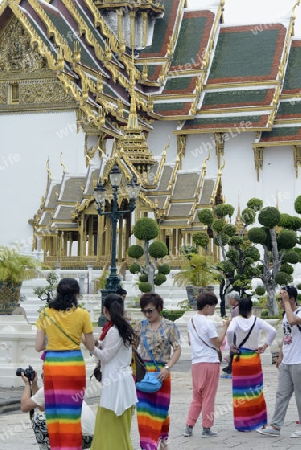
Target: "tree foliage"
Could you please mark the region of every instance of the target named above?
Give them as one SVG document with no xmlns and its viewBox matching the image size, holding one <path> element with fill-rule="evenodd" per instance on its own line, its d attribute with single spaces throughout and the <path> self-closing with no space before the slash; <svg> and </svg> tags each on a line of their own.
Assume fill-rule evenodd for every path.
<svg viewBox="0 0 301 450">
<path fill-rule="evenodd" d="M 168 248 L 164 242 L 157 240 L 154 241 L 150 244 L 149 242 L 156 238 L 159 234 L 159 228 L 155 220 L 147 217 L 142 217 L 144 218 L 138 219 L 134 227 L 133 232 L 136 238 L 144 242 L 144 248 L 141 246 L 136 244 L 129 247 L 127 252 L 129 257 L 133 258 L 137 261 L 129 267 L 129 271 L 134 274 L 140 274 L 138 286 L 141 292 L 147 292 L 154 291 L 155 285 L 159 286 L 167 280 L 166 275 L 170 272 L 170 268 L 168 264 L 161 265 L 161 271 L 159 271 L 157 267 L 158 259 L 163 258 L 168 255 Z M 145 254 L 145 264 L 141 265 L 138 260 Z"/>
</svg>

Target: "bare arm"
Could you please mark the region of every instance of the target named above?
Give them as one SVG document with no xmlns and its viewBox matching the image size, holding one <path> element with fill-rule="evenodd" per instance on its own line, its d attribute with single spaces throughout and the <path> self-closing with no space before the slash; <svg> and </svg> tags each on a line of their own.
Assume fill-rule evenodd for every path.
<svg viewBox="0 0 301 450">
<path fill-rule="evenodd" d="M 88 349 L 91 353 L 94 349 L 95 342 L 93 333 L 92 332 L 84 335 L 84 339 L 82 340 L 84 344 Z"/>
<path fill-rule="evenodd" d="M 45 331 L 43 330 L 39 330 L 38 328 L 36 336 L 35 347 L 36 351 L 40 352 L 41 351 L 45 350 Z"/>
<path fill-rule="evenodd" d="M 219 337 L 213 338 L 210 340 L 213 345 L 218 348 L 220 348 L 226 336 L 226 333 L 230 323 L 230 321 L 228 318 L 223 324 L 223 329 Z"/>
<path fill-rule="evenodd" d="M 23 371 L 21 375 L 24 382 L 24 390 L 21 399 L 21 411 L 24 412 L 28 412 L 37 407 L 37 404 L 32 400 L 31 395 L 35 395 L 38 390 L 39 389 L 37 383 L 37 375 L 36 373 L 35 378 L 32 382 L 32 393 L 31 390 L 30 385 L 28 380 L 26 376 L 25 378 Z M 39 407 L 40 410 L 43 411 L 43 409 Z"/>
</svg>

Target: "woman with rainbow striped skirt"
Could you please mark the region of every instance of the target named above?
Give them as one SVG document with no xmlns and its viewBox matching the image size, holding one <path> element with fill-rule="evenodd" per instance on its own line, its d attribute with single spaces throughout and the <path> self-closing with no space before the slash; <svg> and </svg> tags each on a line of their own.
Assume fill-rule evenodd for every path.
<svg viewBox="0 0 301 450">
<path fill-rule="evenodd" d="M 85 334 L 85 345 L 91 352 L 94 348 L 93 328 L 88 311 L 78 307 L 79 286 L 77 281 L 72 278 L 63 278 L 57 286 L 57 295 L 55 299 L 50 301 L 47 307 L 41 311 L 40 316 L 37 322 L 36 351 L 46 350 L 44 357 L 44 383 L 46 420 L 51 450 L 82 450 L 82 432 L 81 423 L 82 401 L 86 385 L 86 374 L 85 365 L 80 347 L 82 335 Z M 45 348 L 46 339 L 47 343 Z"/>
<path fill-rule="evenodd" d="M 227 331 L 227 341 L 230 348 L 236 355 L 234 355 L 232 366 L 232 387 L 233 399 L 234 425 L 237 430 L 243 432 L 248 432 L 259 428 L 267 424 L 267 415 L 266 404 L 263 393 L 263 376 L 260 356 L 273 341 L 276 335 L 276 331 L 272 326 L 262 319 L 258 318 L 251 314 L 252 306 L 252 300 L 248 298 L 243 298 L 239 300 L 239 316 L 234 318 L 231 322 Z M 258 348 L 260 329 L 268 333 L 265 344 Z M 236 345 L 233 346 L 234 334 L 236 335 Z"/>
<path fill-rule="evenodd" d="M 148 371 L 157 371 L 156 364 L 160 369 L 160 378 L 162 382 L 162 386 L 159 391 L 152 393 L 148 393 L 137 390 L 138 403 L 137 406 L 137 417 L 140 436 L 140 448 L 144 450 L 168 449 L 169 427 L 170 422 L 169 411 L 171 388 L 170 368 L 178 361 L 181 353 L 180 340 L 180 334 L 174 322 L 163 318 L 160 314 L 163 308 L 163 300 L 158 294 L 152 293 L 146 293 L 141 296 L 140 301 L 141 310 L 147 318 L 139 323 L 136 327 L 136 331 L 140 337 L 140 353 L 147 367 Z M 147 344 L 148 349 L 144 346 L 145 339 Z M 150 350 L 154 361 L 152 361 L 149 351 Z"/>
</svg>

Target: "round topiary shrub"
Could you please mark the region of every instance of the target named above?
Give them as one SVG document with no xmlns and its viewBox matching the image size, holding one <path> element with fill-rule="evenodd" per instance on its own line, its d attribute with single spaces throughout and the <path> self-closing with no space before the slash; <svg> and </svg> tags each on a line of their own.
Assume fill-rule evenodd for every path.
<svg viewBox="0 0 301 450">
<path fill-rule="evenodd" d="M 218 218 L 222 218 L 228 216 L 232 216 L 235 210 L 235 209 L 232 205 L 228 204 L 221 204 L 217 205 L 214 211 L 216 215 Z"/>
<path fill-rule="evenodd" d="M 265 207 L 259 212 L 258 219 L 259 223 L 264 226 L 270 229 L 275 227 L 276 226 L 280 223 L 280 213 L 278 209 L 274 207 Z"/>
<path fill-rule="evenodd" d="M 162 258 L 167 255 L 168 255 L 168 249 L 165 243 L 160 241 L 154 241 L 149 247 L 149 255 L 154 258 Z"/>
<path fill-rule="evenodd" d="M 214 218 L 213 212 L 209 209 L 206 208 L 201 210 L 197 212 L 198 220 L 203 224 L 209 226 L 211 226 L 212 222 L 213 222 Z"/>
<path fill-rule="evenodd" d="M 263 201 L 257 198 L 251 198 L 247 203 L 247 207 L 252 209 L 256 212 L 260 210 L 261 209 L 263 205 Z"/>
<path fill-rule="evenodd" d="M 161 264 L 163 265 L 159 265 L 157 266 L 158 272 L 158 273 L 167 275 L 168 274 L 170 273 L 170 266 L 167 264 Z"/>
<path fill-rule="evenodd" d="M 301 228 L 301 218 L 296 216 L 292 216 L 292 224 L 291 228 L 294 230 L 300 230 Z"/>
<path fill-rule="evenodd" d="M 241 216 L 243 221 L 245 225 L 250 225 L 254 223 L 255 222 L 256 212 L 251 208 L 245 208 L 242 212 Z"/>
<path fill-rule="evenodd" d="M 276 274 L 275 279 L 276 283 L 280 285 L 284 285 L 288 284 L 291 280 L 291 276 L 289 274 L 280 271 Z"/>
<path fill-rule="evenodd" d="M 293 266 L 288 263 L 283 263 L 282 265 L 281 263 L 280 270 L 282 272 L 284 272 L 290 275 L 294 272 L 294 270 Z"/>
<path fill-rule="evenodd" d="M 235 226 L 230 224 L 226 224 L 223 229 L 223 232 L 229 236 L 230 237 L 236 236 L 235 235 L 237 231 Z"/>
<path fill-rule="evenodd" d="M 130 264 L 129 270 L 131 274 L 136 274 L 140 272 L 140 265 L 136 263 L 135 263 L 131 265 Z"/>
<path fill-rule="evenodd" d="M 295 264 L 299 262 L 299 257 L 297 252 L 293 250 L 290 250 L 285 253 L 283 258 L 283 262 L 292 263 L 290 264 Z"/>
<path fill-rule="evenodd" d="M 148 280 L 148 275 L 144 273 L 140 275 L 139 280 L 141 282 L 147 282 Z"/>
<path fill-rule="evenodd" d="M 267 241 L 267 234 L 264 228 L 260 227 L 253 227 L 255 228 L 251 228 L 248 232 L 248 236 L 249 240 L 256 244 L 265 244 Z"/>
<path fill-rule="evenodd" d="M 294 203 L 295 211 L 299 214 L 301 214 L 301 195 L 299 195 L 296 199 Z"/>
<path fill-rule="evenodd" d="M 227 251 L 229 252 L 226 253 L 226 257 L 232 262 L 235 264 L 238 262 L 239 254 L 238 250 L 237 250 L 233 248 Z"/>
<path fill-rule="evenodd" d="M 229 240 L 229 245 L 231 246 L 238 247 L 243 244 L 243 238 L 239 236 L 232 236 Z"/>
<path fill-rule="evenodd" d="M 166 277 L 165 275 L 161 273 L 157 273 L 155 276 L 154 280 L 154 284 L 157 286 L 159 286 L 165 282 L 167 278 Z"/>
<path fill-rule="evenodd" d="M 228 275 L 234 272 L 235 268 L 235 267 L 231 262 L 230 260 L 225 260 L 220 262 L 216 265 L 217 269 L 222 271 L 224 274 Z"/>
<path fill-rule="evenodd" d="M 198 232 L 194 234 L 193 233 L 192 239 L 194 243 L 198 246 L 201 246 L 202 248 L 206 248 L 209 244 L 210 239 L 207 233 L 205 232 Z"/>
<path fill-rule="evenodd" d="M 212 222 L 212 226 L 211 226 L 214 231 L 218 233 L 222 231 L 225 225 L 225 221 L 222 219 L 216 219 Z"/>
<path fill-rule="evenodd" d="M 259 261 L 260 259 L 260 253 L 258 249 L 254 246 L 250 246 L 245 249 L 244 254 L 245 257 L 249 257 L 253 259 L 253 261 Z"/>
<path fill-rule="evenodd" d="M 263 286 L 257 286 L 255 290 L 255 294 L 259 296 L 263 296 L 264 295 L 266 290 L 265 289 Z"/>
<path fill-rule="evenodd" d="M 128 248 L 127 252 L 128 256 L 135 259 L 139 259 L 144 253 L 144 252 L 143 248 L 139 245 L 132 245 Z"/>
<path fill-rule="evenodd" d="M 151 240 L 158 236 L 159 232 L 159 228 L 156 222 L 152 219 L 148 217 L 145 217 L 138 219 L 133 229 L 133 232 L 136 238 L 140 240 L 147 241 Z"/>
<path fill-rule="evenodd" d="M 140 282 L 138 285 L 139 290 L 144 293 L 150 292 L 152 291 L 152 287 L 151 283 L 147 282 Z"/>
<path fill-rule="evenodd" d="M 286 213 L 281 213 L 280 215 L 280 219 L 279 226 L 282 226 L 280 227 L 291 229 L 293 225 L 293 220 L 292 216 Z"/>
<path fill-rule="evenodd" d="M 282 249 L 289 249 L 293 248 L 296 244 L 297 243 L 297 239 L 296 232 L 292 230 L 282 230 L 279 234 L 277 238 L 277 243 L 279 248 Z"/>
</svg>

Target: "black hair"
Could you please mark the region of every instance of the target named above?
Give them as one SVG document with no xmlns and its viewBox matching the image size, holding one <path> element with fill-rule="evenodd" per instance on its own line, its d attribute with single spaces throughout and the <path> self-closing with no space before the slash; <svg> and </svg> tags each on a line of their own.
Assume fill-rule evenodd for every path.
<svg viewBox="0 0 301 450">
<path fill-rule="evenodd" d="M 77 296 L 80 292 L 80 288 L 77 280 L 73 278 L 64 278 L 60 280 L 60 281 L 57 287 L 57 295 L 55 299 L 49 301 L 49 307 L 58 310 L 65 310 L 69 309 L 74 306 L 77 307 L 78 305 L 78 301 Z"/>
<path fill-rule="evenodd" d="M 218 304 L 218 300 L 216 296 L 213 292 L 207 291 L 203 291 L 202 293 L 198 295 L 197 300 L 197 310 L 202 310 L 206 305 L 213 306 L 211 305 L 216 305 Z"/>
<path fill-rule="evenodd" d="M 164 302 L 163 300 L 158 294 L 149 292 L 151 293 L 146 293 L 141 296 L 140 299 L 140 305 L 141 309 L 143 309 L 151 302 L 160 313 L 163 309 Z"/>
<path fill-rule="evenodd" d="M 296 302 L 297 300 L 297 294 L 298 294 L 297 290 L 294 286 L 289 286 L 289 285 L 281 287 L 281 290 L 286 290 L 288 293 L 289 299 L 294 298 Z"/>
<path fill-rule="evenodd" d="M 121 295 L 119 296 L 126 295 L 127 295 L 127 291 L 121 287 L 119 287 L 116 292 L 116 294 Z"/>
<path fill-rule="evenodd" d="M 239 305 L 239 315 L 240 315 L 245 318 L 247 318 L 248 314 L 251 312 L 252 308 L 252 302 L 251 298 L 242 297 L 244 298 L 240 298 Z"/>
<path fill-rule="evenodd" d="M 128 347 L 132 344 L 136 344 L 138 341 L 138 337 L 134 330 L 128 322 L 124 317 L 124 304 L 123 300 L 121 296 L 117 294 L 109 294 L 104 300 L 103 304 L 107 309 L 110 315 L 112 324 L 117 328 L 125 346 Z"/>
</svg>

